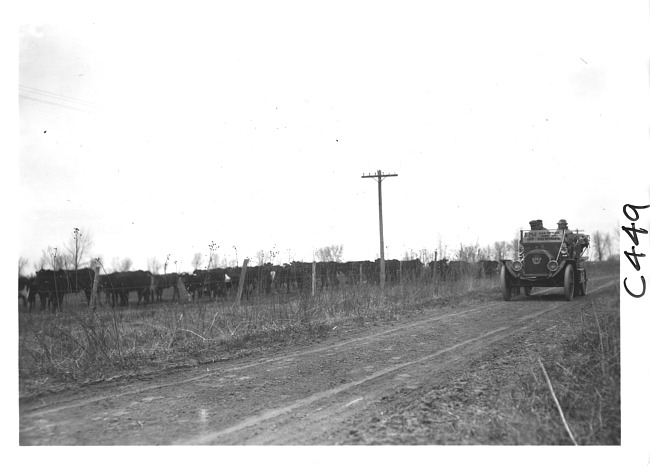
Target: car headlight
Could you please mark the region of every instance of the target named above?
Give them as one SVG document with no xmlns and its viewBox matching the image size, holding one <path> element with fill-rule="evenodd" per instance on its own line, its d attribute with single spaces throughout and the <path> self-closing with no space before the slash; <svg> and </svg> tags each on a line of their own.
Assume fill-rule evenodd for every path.
<svg viewBox="0 0 650 466">
<path fill-rule="evenodd" d="M 564 255 L 566 255 L 568 250 L 566 244 L 563 243 L 560 249 L 560 253 Z"/>
<path fill-rule="evenodd" d="M 552 272 L 556 271 L 558 269 L 558 265 L 557 261 L 553 260 L 550 260 L 547 265 L 548 269 Z"/>
<path fill-rule="evenodd" d="M 517 260 L 512 263 L 512 267 L 514 271 L 518 272 L 522 270 L 522 265 L 521 261 Z"/>
</svg>

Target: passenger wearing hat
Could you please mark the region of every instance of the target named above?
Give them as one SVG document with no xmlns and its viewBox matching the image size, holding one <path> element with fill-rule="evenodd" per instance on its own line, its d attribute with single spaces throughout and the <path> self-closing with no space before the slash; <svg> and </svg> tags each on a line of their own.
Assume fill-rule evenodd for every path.
<svg viewBox="0 0 650 466">
<path fill-rule="evenodd" d="M 540 219 L 536 219 L 538 220 L 531 220 L 529 223 L 532 231 L 533 230 L 537 230 L 548 231 L 547 229 L 543 227 L 543 221 Z"/>
<path fill-rule="evenodd" d="M 572 257 L 573 255 L 574 236 L 568 228 L 568 222 L 564 219 L 560 219 L 558 222 L 558 228 L 556 234 L 564 237 L 564 243 L 566 244 L 569 251 L 569 256 Z"/>
</svg>

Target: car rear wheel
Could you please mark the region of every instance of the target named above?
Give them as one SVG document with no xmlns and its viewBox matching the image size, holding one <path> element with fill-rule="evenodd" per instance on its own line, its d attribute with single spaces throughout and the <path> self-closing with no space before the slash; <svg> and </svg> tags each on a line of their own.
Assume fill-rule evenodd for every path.
<svg viewBox="0 0 650 466">
<path fill-rule="evenodd" d="M 502 266 L 501 271 L 500 277 L 501 283 L 501 288 L 504 301 L 510 301 L 512 292 L 509 280 L 508 272 L 505 266 Z"/>
<path fill-rule="evenodd" d="M 567 301 L 571 301 L 574 297 L 575 285 L 573 266 L 570 264 L 566 266 L 564 276 L 564 296 Z"/>
</svg>

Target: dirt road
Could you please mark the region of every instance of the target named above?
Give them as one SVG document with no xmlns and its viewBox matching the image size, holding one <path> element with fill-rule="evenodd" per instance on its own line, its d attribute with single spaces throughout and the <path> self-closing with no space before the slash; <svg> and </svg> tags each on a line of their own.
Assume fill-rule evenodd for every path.
<svg viewBox="0 0 650 466">
<path fill-rule="evenodd" d="M 105 383 L 39 398 L 20 405 L 20 445 L 249 444 L 311 445 L 315 444 L 456 443 L 499 443 L 487 429 L 473 432 L 458 425 L 463 410 L 473 409 L 472 420 L 490 422 L 500 414 L 490 410 L 491 401 L 508 389 L 508 380 L 518 376 L 517 358 L 535 353 L 542 346 L 555 344 L 562 332 L 570 332 L 571 315 L 599 294 L 614 293 L 614 277 L 591 279 L 587 296 L 566 303 L 559 289 L 542 290 L 533 297 L 518 296 L 510 302 L 496 300 L 479 305 L 425 311 L 409 319 L 382 326 L 369 325 L 336 334 L 319 343 L 281 350 L 262 358 L 247 358 L 211 363 L 146 380 Z M 467 404 L 467 399 L 483 400 L 483 404 Z"/>
</svg>

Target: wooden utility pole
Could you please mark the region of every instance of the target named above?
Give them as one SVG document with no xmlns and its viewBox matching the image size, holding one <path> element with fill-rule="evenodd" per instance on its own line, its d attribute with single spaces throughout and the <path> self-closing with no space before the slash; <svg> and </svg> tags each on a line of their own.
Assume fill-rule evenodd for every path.
<svg viewBox="0 0 650 466">
<path fill-rule="evenodd" d="M 370 174 L 361 176 L 364 178 L 374 178 L 378 183 L 379 216 L 380 244 L 380 287 L 383 291 L 385 284 L 385 267 L 384 250 L 383 227 L 382 200 L 382 196 L 381 183 L 384 178 L 398 176 L 397 174 L 386 174 L 381 172 L 381 170 L 377 170 L 377 173 L 373 175 Z"/>
</svg>

